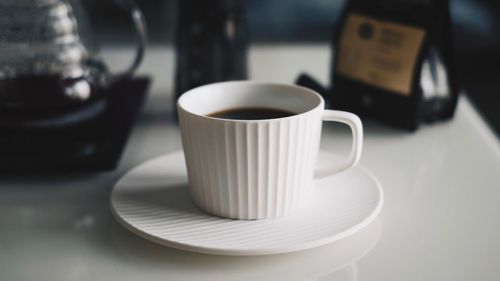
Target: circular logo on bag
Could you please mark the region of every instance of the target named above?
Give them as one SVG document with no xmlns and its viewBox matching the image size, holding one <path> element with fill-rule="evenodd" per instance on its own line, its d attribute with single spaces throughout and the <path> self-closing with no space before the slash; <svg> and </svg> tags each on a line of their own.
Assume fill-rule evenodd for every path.
<svg viewBox="0 0 500 281">
<path fill-rule="evenodd" d="M 369 40 L 369 39 L 373 38 L 374 34 L 374 28 L 372 24 L 367 22 L 363 22 L 365 23 L 360 24 L 358 28 L 358 33 L 359 37 L 365 40 Z"/>
</svg>

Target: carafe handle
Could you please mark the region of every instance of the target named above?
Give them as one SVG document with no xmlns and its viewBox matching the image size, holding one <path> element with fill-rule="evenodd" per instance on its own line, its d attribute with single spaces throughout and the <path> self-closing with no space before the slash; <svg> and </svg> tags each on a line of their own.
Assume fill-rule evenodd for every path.
<svg viewBox="0 0 500 281">
<path fill-rule="evenodd" d="M 105 65 L 102 61 L 92 59 L 87 62 L 90 66 L 94 68 L 99 72 L 104 73 L 101 77 L 99 82 L 105 86 L 112 84 L 115 81 L 125 79 L 132 77 L 139 67 L 143 59 L 147 43 L 147 28 L 144 16 L 142 12 L 134 0 L 113 0 L 114 3 L 129 13 L 134 25 L 136 33 L 136 50 L 134 58 L 128 68 L 121 72 L 111 74 Z"/>
</svg>

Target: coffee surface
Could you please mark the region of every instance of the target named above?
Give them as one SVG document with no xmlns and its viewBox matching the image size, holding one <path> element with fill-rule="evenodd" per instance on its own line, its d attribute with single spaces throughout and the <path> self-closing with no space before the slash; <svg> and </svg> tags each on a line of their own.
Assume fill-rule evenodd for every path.
<svg viewBox="0 0 500 281">
<path fill-rule="evenodd" d="M 291 116 L 297 114 L 290 111 L 280 109 L 260 107 L 243 107 L 241 108 L 234 108 L 215 112 L 207 115 L 213 117 L 226 119 L 243 120 L 253 120 L 272 119 L 286 117 Z"/>
</svg>

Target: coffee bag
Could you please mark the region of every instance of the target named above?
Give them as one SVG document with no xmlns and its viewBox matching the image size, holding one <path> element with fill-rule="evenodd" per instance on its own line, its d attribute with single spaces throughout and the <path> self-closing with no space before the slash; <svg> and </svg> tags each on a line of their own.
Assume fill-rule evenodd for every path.
<svg viewBox="0 0 500 281">
<path fill-rule="evenodd" d="M 346 5 L 333 39 L 332 71 L 331 76 L 332 87 L 329 93 L 333 108 L 351 111 L 362 116 L 373 118 L 398 127 L 415 130 L 421 122 L 431 122 L 452 117 L 455 109 L 458 95 L 455 70 L 453 64 L 452 39 L 448 0 L 350 0 Z"/>
</svg>

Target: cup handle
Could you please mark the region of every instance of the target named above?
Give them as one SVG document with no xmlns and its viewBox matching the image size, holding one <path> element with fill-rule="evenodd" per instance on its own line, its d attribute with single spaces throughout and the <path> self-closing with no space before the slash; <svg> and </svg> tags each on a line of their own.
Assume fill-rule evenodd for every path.
<svg viewBox="0 0 500 281">
<path fill-rule="evenodd" d="M 353 139 L 350 154 L 346 161 L 339 165 L 331 165 L 323 167 L 318 167 L 315 171 L 315 178 L 320 178 L 328 176 L 343 171 L 352 167 L 356 165 L 359 161 L 361 157 L 362 152 L 363 140 L 363 127 L 361 121 L 357 115 L 348 112 L 333 110 L 324 110 L 322 117 L 323 121 L 333 121 L 343 123 L 348 125 L 352 131 L 352 135 Z"/>
</svg>

